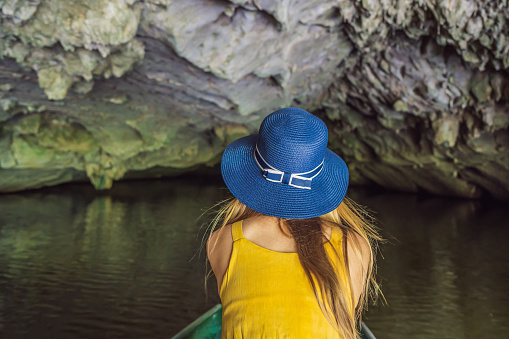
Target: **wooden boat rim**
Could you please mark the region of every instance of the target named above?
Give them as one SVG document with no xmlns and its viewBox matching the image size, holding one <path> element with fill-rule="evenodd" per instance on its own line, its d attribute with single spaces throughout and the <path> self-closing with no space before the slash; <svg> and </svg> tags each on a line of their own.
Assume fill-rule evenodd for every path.
<svg viewBox="0 0 509 339">
<path fill-rule="evenodd" d="M 200 316 L 174 336 L 170 339 L 182 339 L 189 335 L 193 331 L 202 323 L 206 321 L 207 319 L 218 311 L 222 308 L 222 304 L 217 304 L 209 310 Z"/>
</svg>

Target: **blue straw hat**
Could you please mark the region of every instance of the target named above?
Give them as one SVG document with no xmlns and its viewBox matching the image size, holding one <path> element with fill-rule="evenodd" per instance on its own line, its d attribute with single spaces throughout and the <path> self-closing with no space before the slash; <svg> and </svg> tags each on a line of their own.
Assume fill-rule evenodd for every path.
<svg viewBox="0 0 509 339">
<path fill-rule="evenodd" d="M 251 209 L 266 215 L 283 218 L 302 219 L 323 215 L 337 208 L 345 196 L 349 180 L 348 169 L 344 161 L 327 147 L 328 131 L 323 121 L 304 110 L 290 107 L 277 110 L 266 117 L 260 126 L 259 133 L 241 138 L 228 145 L 222 157 L 221 170 L 223 178 L 228 188 L 237 199 Z"/>
</svg>

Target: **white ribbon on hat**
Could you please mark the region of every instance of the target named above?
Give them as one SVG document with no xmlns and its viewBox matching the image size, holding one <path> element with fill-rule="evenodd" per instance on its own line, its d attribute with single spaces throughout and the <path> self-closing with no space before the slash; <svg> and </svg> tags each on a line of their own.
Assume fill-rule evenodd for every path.
<svg viewBox="0 0 509 339">
<path fill-rule="evenodd" d="M 268 164 L 265 160 L 261 155 L 256 145 L 254 152 L 254 156 L 255 160 L 262 171 L 262 173 L 266 180 L 276 182 L 284 183 L 283 180 L 286 177 L 288 180 L 288 185 L 299 188 L 306 189 L 311 189 L 311 185 L 312 179 L 316 177 L 323 169 L 324 160 L 316 167 L 310 171 L 301 173 L 290 173 L 281 171 Z"/>
</svg>

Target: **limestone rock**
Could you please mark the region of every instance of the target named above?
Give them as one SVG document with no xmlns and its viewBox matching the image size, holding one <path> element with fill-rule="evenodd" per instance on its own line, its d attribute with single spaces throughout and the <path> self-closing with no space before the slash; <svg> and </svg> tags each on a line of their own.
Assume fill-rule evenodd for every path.
<svg viewBox="0 0 509 339">
<path fill-rule="evenodd" d="M 32 1 L 0 0 L 0 108 L 0 191 L 27 189 L 88 178 L 97 189 L 108 188 L 119 179 L 172 175 L 217 164 L 224 146 L 236 138 L 254 132 L 265 115 L 282 106 L 297 106 L 313 112 L 328 122 L 331 148 L 344 157 L 350 168 L 352 184 L 375 184 L 392 189 L 476 198 L 486 193 L 501 199 L 509 199 L 509 21 L 508 1 L 480 0 L 343 0 L 283 0 L 178 1 L 156 0 L 140 2 L 132 0 L 90 1 L 36 0 Z"/>
<path fill-rule="evenodd" d="M 65 98 L 70 87 L 81 79 L 89 81 L 98 76 L 108 78 L 112 75 L 118 78 L 131 69 L 133 64 L 143 59 L 144 53 L 143 45 L 135 39 L 140 17 L 140 7 L 129 0 L 115 0 L 106 2 L 98 0 L 81 0 L 70 2 L 63 0 L 27 1 L 5 0 L 0 2 L 1 12 L 0 23 L 2 27 L 0 34 L 0 56 L 13 58 L 22 65 L 34 69 L 37 73 L 40 87 L 44 89 L 48 99 L 58 100 Z"/>
<path fill-rule="evenodd" d="M 505 136 L 509 134 L 507 122 L 509 117 L 507 104 L 509 79 L 502 80 L 496 70 L 481 72 L 454 55 L 450 56 L 450 50 L 439 46 L 432 41 L 424 40 L 416 45 L 414 40 L 402 39 L 387 47 L 382 55 L 376 53 L 363 55 L 362 60 L 349 73 L 338 80 L 325 103 L 323 115 L 329 122 L 332 133 L 332 145 L 354 169 L 353 182 L 373 182 L 391 189 L 416 192 L 423 190 L 439 194 L 470 197 L 480 196 L 484 188 L 497 198 L 507 198 L 509 190 L 509 151 Z M 387 65 L 391 72 L 378 67 L 381 62 Z M 337 92 L 347 92 L 348 96 L 338 96 Z M 497 140 L 495 135 L 504 135 Z M 501 93 L 493 97 L 493 92 Z"/>
</svg>

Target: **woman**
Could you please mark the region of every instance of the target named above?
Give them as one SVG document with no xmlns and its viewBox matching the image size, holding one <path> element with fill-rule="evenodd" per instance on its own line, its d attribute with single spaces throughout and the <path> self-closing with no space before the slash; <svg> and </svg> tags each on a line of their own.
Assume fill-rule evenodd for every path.
<svg viewBox="0 0 509 339">
<path fill-rule="evenodd" d="M 343 160 L 327 148 L 328 131 L 324 123 L 318 118 L 303 110 L 295 108 L 283 108 L 269 115 L 263 121 L 258 134 L 238 139 L 229 145 L 223 154 L 221 169 L 225 183 L 234 197 L 226 201 L 214 220 L 212 230 L 216 229 L 207 240 L 207 255 L 218 284 L 218 291 L 223 305 L 222 338 L 358 338 L 357 326 L 369 292 L 377 292 L 378 288 L 374 280 L 374 263 L 376 243 L 380 239 L 370 222 L 371 218 L 357 205 L 345 197 L 348 184 L 348 169 Z"/>
</svg>

